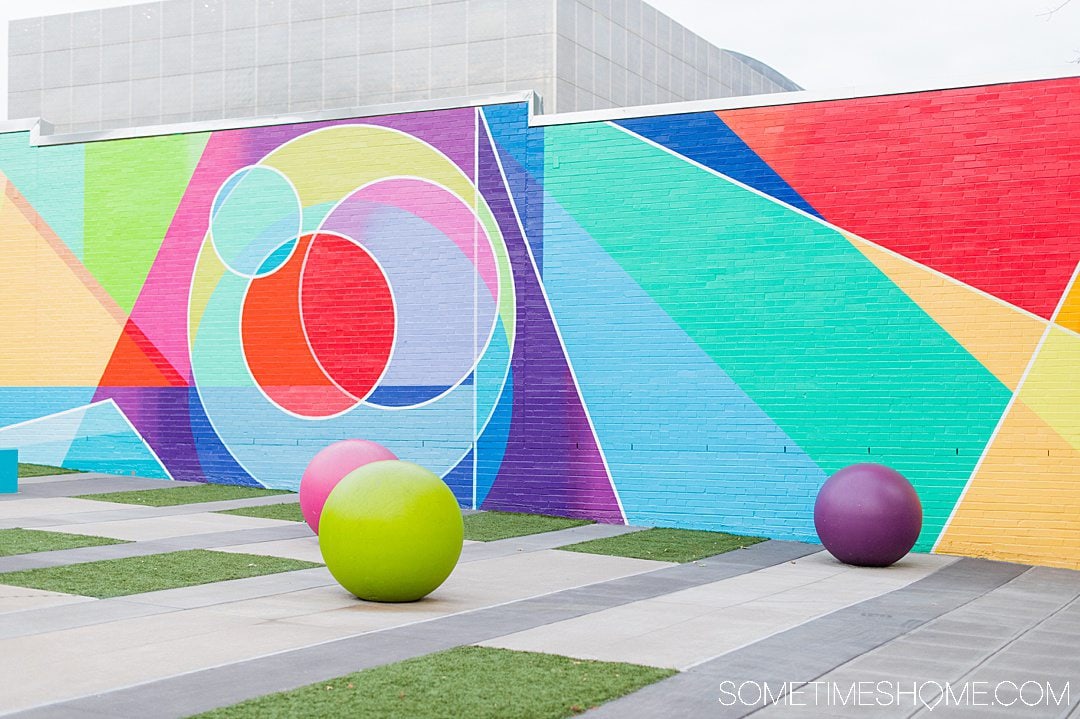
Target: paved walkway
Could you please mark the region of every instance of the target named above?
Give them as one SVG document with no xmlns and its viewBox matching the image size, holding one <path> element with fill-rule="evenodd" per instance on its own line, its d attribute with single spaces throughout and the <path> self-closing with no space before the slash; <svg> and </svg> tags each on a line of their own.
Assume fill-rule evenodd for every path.
<svg viewBox="0 0 1080 719">
<path fill-rule="evenodd" d="M 182 717 L 236 701 L 463 644 L 478 644 L 673 667 L 681 673 L 588 713 L 596 717 L 981 716 L 1064 717 L 1080 703 L 1080 573 L 936 555 L 913 555 L 889 569 L 860 569 L 838 564 L 816 546 L 772 541 L 685 565 L 557 551 L 559 545 L 636 530 L 624 527 L 593 525 L 515 539 L 466 545 L 459 568 L 429 599 L 406 605 L 368 604 L 351 597 L 321 568 L 103 600 L 0 585 L 0 715 L 27 717 Z M 288 496 L 155 508 L 74 499 L 75 495 L 174 484 L 97 474 L 23 480 L 21 494 L 0 497 L 0 527 L 29 527 L 126 539 L 131 543 L 0 558 L 0 572 L 198 548 L 320 561 L 317 543 L 304 524 L 220 514 L 216 510 L 295 500 Z"/>
</svg>

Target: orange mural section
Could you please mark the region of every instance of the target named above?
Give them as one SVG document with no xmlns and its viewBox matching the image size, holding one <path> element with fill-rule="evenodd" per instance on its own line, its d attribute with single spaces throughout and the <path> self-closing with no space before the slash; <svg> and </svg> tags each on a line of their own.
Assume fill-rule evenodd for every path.
<svg viewBox="0 0 1080 719">
<path fill-rule="evenodd" d="M 1046 321 L 1007 303 L 853 235 L 844 233 L 854 246 L 872 262 L 947 332 L 1009 388 L 1015 390 L 1047 326 Z"/>
<path fill-rule="evenodd" d="M 0 354 L 0 376 L 6 386 L 96 387 L 110 358 L 127 317 L 7 179 L 0 174 L 0 225 L 3 229 L 5 254 L 4 281 L 0 283 L 0 304 L 4 309 L 4 329 L 10 343 Z"/>
</svg>

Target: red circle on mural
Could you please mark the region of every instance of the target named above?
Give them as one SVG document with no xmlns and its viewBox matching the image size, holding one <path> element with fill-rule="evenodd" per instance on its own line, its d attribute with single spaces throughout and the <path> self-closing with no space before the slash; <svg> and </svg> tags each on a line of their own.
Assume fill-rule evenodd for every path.
<svg viewBox="0 0 1080 719">
<path fill-rule="evenodd" d="M 274 274 L 251 281 L 242 307 L 241 332 L 245 358 L 251 374 L 268 398 L 284 409 L 306 417 L 325 417 L 338 414 L 358 404 L 374 389 L 385 370 L 393 350 L 395 331 L 394 301 L 387 278 L 373 257 L 362 247 L 343 235 L 321 233 L 302 236 L 292 257 Z"/>
</svg>

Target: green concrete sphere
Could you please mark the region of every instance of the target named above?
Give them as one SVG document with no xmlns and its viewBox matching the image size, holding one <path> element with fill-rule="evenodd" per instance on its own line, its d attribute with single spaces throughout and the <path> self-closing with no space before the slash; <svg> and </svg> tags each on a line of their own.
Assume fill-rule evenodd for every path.
<svg viewBox="0 0 1080 719">
<path fill-rule="evenodd" d="M 328 496 L 320 519 L 319 534 L 320 548 L 327 568 L 341 585 L 360 599 L 382 602 L 405 602 L 418 600 L 433 591 L 445 581 L 455 567 L 463 547 L 463 520 L 457 501 L 449 487 L 437 476 L 423 467 L 404 461 L 390 460 L 370 463 L 347 474 Z"/>
</svg>

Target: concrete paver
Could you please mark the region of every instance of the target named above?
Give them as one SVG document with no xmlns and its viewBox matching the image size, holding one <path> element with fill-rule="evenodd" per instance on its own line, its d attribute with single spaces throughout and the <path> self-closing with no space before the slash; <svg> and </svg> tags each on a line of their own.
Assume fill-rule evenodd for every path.
<svg viewBox="0 0 1080 719">
<path fill-rule="evenodd" d="M 239 530 L 286 526 L 296 526 L 293 522 L 252 517 L 201 512 L 179 516 L 165 516 L 120 520 L 92 523 L 48 526 L 49 531 L 99 536 L 132 541 L 158 540 L 192 535 Z"/>
<path fill-rule="evenodd" d="M 70 710 L 108 712 L 113 717 L 180 717 L 266 693 L 294 687 L 345 673 L 463 644 L 469 644 L 666 592 L 673 587 L 684 588 L 725 576 L 731 576 L 793 559 L 814 551 L 811 546 L 768 541 L 744 551 L 730 553 L 692 565 L 673 566 L 519 600 L 423 621 L 421 616 L 412 616 L 416 621 L 329 642 L 191 673 L 174 675 L 160 680 L 58 703 L 18 714 L 29 717 L 49 716 Z M 613 558 L 562 552 L 549 552 L 561 561 L 605 562 Z M 390 614 L 400 611 L 392 605 L 364 605 L 345 596 L 341 599 Z M 491 561 L 517 561 L 529 554 L 517 554 Z M 401 608 L 413 613 L 423 602 Z M 329 602 L 335 601 L 328 593 L 322 597 Z M 486 581 L 500 583 L 497 575 Z M 176 594 L 190 590 L 170 590 Z M 292 573 L 305 574 L 324 570 Z"/>
<path fill-rule="evenodd" d="M 683 669 L 838 609 L 899 588 L 923 577 L 956 560 L 934 555 L 912 555 L 903 562 L 883 570 L 845 566 L 821 552 L 793 562 L 620 607 L 489 641 L 488 646 L 562 654 L 580 658 L 630 662 Z"/>
<path fill-rule="evenodd" d="M 590 712 L 589 717 L 631 719 L 663 716 L 696 717 L 743 717 L 763 710 L 762 704 L 753 702 L 755 689 L 760 693 L 766 685 L 776 694 L 788 686 L 800 687 L 869 652 L 1008 583 L 1029 569 L 1025 566 L 962 558 L 906 586 L 819 617 L 730 652 Z M 747 701 L 720 702 L 722 692 L 745 685 L 751 693 Z M 780 704 L 775 711 L 790 711 L 798 708 Z M 838 708 L 825 706 L 823 712 Z"/>
<path fill-rule="evenodd" d="M 106 509 L 114 511 L 126 511 L 134 508 L 134 506 L 115 503 L 106 503 L 90 500 L 65 497 L 53 498 L 21 497 L 16 501 L 12 500 L 0 502 L 0 528 L 27 526 L 19 524 L 19 520 L 57 515 L 61 518 L 65 515 L 71 515 L 83 512 L 94 512 Z M 17 497 L 20 495 L 5 495 L 11 497 Z"/>
<path fill-rule="evenodd" d="M 93 600 L 88 598 L 50 591 L 6 585 L 0 585 L 0 615 L 13 612 L 82 603 Z"/>
<path fill-rule="evenodd" d="M 5 708 L 15 710 L 205 668 L 343 637 L 405 625 L 652 570 L 666 565 L 649 561 L 550 551 L 543 551 L 464 564 L 430 597 L 417 603 L 377 604 L 360 602 L 335 584 L 323 568 L 290 574 L 323 575 L 324 586 L 290 595 L 242 599 L 236 596 L 237 585 L 250 587 L 271 581 L 266 577 L 163 591 L 125 598 L 130 602 L 176 607 L 177 611 L 9 639 L 0 655 L 0 673 L 13 689 L 5 693 Z M 54 677 L 77 675 L 77 680 L 58 684 Z"/>
<path fill-rule="evenodd" d="M 427 600 L 402 606 L 360 602 L 338 587 L 325 567 L 105 600 L 0 586 L 0 671 L 5 691 L 0 713 L 29 717 L 179 717 L 252 697 L 463 644 L 507 646 L 681 667 L 683 673 L 590 712 L 591 716 L 633 717 L 862 716 L 847 706 L 725 706 L 719 702 L 722 681 L 792 682 L 805 701 L 809 682 L 956 677 L 958 681 L 990 681 L 1036 674 L 1046 682 L 1080 681 L 1080 573 L 919 554 L 885 571 L 843 567 L 812 546 L 773 541 L 694 563 L 679 565 L 557 551 L 560 545 L 638 530 L 621 526 L 591 525 L 491 543 L 467 543 L 454 575 Z M 136 540 L 128 544 L 0 558 L 0 571 L 201 547 L 320 561 L 317 540 L 303 524 L 213 513 L 219 509 L 297 501 L 293 495 L 157 508 L 73 499 L 73 494 L 176 485 L 171 482 L 84 475 L 27 481 L 22 494 L 0 500 L 0 527 L 27 526 Z M 873 716 L 1011 716 L 1005 707 L 939 707 L 932 713 L 916 706 L 873 711 Z M 1066 716 L 1070 706 L 1023 710 L 1023 716 Z"/>
<path fill-rule="evenodd" d="M 313 535 L 298 538 L 273 541 L 266 541 L 216 547 L 214 551 L 244 553 L 294 559 L 321 563 L 323 561 L 317 537 Z"/>
<path fill-rule="evenodd" d="M 19 491 L 16 496 L 25 497 L 71 497 L 76 495 L 106 493 L 121 491 L 132 491 L 180 486 L 196 486 L 200 483 L 131 477 L 124 477 L 92 473 L 51 476 L 37 479 L 45 481 L 34 481 L 34 478 L 19 479 Z M 5 495 L 9 502 L 13 495 Z"/>
</svg>

